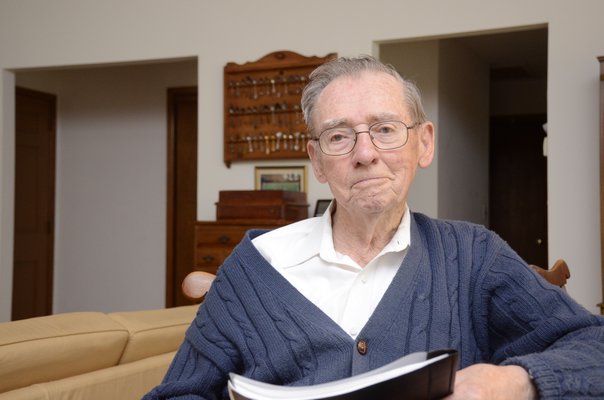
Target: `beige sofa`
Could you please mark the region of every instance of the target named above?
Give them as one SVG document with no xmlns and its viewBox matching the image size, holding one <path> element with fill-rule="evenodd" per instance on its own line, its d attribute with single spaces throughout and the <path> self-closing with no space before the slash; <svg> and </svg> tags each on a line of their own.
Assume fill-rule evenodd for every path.
<svg viewBox="0 0 604 400">
<path fill-rule="evenodd" d="M 103 399 L 137 399 L 160 382 L 184 336 L 184 332 L 194 318 L 198 306 L 194 305 L 168 309 L 114 313 L 88 312 L 67 313 L 10 322 L 0 323 L 0 400 L 84 399 L 88 400 Z"/>
</svg>

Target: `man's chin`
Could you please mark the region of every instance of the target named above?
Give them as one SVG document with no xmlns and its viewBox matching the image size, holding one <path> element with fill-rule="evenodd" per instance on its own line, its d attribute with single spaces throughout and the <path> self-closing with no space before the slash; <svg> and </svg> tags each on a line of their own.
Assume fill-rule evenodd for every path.
<svg viewBox="0 0 604 400">
<path fill-rule="evenodd" d="M 382 198 L 376 197 L 368 197 L 366 198 L 362 198 L 355 202 L 356 209 L 364 213 L 369 214 L 380 214 L 387 210 L 390 204 Z"/>
</svg>

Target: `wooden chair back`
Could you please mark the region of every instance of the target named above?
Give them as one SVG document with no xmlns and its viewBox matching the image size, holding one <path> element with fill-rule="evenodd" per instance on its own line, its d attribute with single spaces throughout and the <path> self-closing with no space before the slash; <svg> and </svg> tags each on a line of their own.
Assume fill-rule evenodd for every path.
<svg viewBox="0 0 604 400">
<path fill-rule="evenodd" d="M 205 296 L 215 278 L 215 275 L 204 271 L 191 271 L 184 279 L 182 283 L 182 291 L 185 296 L 186 297 L 196 303 L 200 303 Z"/>
</svg>

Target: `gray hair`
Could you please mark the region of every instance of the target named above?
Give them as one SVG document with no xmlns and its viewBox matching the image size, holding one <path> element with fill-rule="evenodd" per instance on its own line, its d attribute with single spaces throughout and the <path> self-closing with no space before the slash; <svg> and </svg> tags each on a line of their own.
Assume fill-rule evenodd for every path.
<svg viewBox="0 0 604 400">
<path fill-rule="evenodd" d="M 420 92 L 417 86 L 412 82 L 403 78 L 393 66 L 384 64 L 373 57 L 366 55 L 352 58 L 341 57 L 328 62 L 318 67 L 310 74 L 309 82 L 302 92 L 301 105 L 304 119 L 307 125 L 309 132 L 313 132 L 314 128 L 312 119 L 315 106 L 320 95 L 327 85 L 337 78 L 343 76 L 354 76 L 366 71 L 375 72 L 382 72 L 392 76 L 400 82 L 403 88 L 406 104 L 414 123 L 424 123 L 427 119 L 421 100 Z"/>
</svg>

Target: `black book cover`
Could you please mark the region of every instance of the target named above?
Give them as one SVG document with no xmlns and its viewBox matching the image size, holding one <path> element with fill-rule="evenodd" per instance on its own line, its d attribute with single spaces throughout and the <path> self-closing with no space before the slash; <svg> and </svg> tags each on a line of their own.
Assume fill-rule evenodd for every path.
<svg viewBox="0 0 604 400">
<path fill-rule="evenodd" d="M 454 350 L 440 350 L 431 352 L 414 353 L 377 369 L 348 378 L 313 386 L 281 386 L 261 383 L 233 374 L 229 383 L 229 391 L 232 400 L 269 400 L 273 399 L 288 400 L 343 400 L 392 399 L 418 400 L 431 399 L 439 399 L 453 392 L 455 376 L 458 366 L 458 353 Z"/>
</svg>

